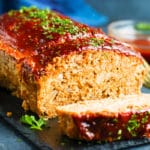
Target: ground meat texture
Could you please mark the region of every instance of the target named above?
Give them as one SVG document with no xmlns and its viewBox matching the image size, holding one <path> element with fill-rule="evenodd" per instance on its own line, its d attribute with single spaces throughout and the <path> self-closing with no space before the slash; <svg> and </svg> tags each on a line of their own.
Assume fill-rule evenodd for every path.
<svg viewBox="0 0 150 150">
<path fill-rule="evenodd" d="M 58 106 L 85 100 L 101 99 L 108 97 L 116 97 L 123 94 L 125 95 L 139 93 L 142 85 L 145 72 L 141 55 L 130 46 L 109 37 L 103 33 L 101 29 L 97 29 L 75 22 L 60 14 L 52 11 L 38 9 L 34 7 L 24 8 L 17 11 L 13 10 L 5 14 L 0 17 L 0 65 L 2 69 L 0 71 L 0 85 L 12 91 L 13 94 L 23 100 L 23 104 L 22 105 L 25 110 L 31 110 L 41 116 L 47 117 L 49 118 L 57 116 L 56 107 Z"/>
</svg>

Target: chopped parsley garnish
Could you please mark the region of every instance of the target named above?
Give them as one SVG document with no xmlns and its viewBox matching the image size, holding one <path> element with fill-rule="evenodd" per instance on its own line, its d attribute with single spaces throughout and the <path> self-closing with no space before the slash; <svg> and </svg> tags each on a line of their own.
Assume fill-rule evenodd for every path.
<svg viewBox="0 0 150 150">
<path fill-rule="evenodd" d="M 20 7 L 22 8 L 18 11 L 21 13 L 24 13 L 29 12 L 33 10 L 38 9 L 34 6 L 28 7 L 22 6 L 24 7 Z"/>
<path fill-rule="evenodd" d="M 90 43 L 89 44 L 96 47 L 99 46 L 105 45 L 104 44 L 104 39 L 91 38 Z"/>
<path fill-rule="evenodd" d="M 120 128 L 117 133 L 119 135 L 123 134 L 122 133 L 122 130 Z"/>
<path fill-rule="evenodd" d="M 117 140 L 121 140 L 122 138 L 122 130 L 120 128 L 117 133 Z"/>
<path fill-rule="evenodd" d="M 50 20 L 44 21 L 41 23 L 42 28 L 46 31 L 45 32 L 51 33 L 52 32 L 60 34 L 65 34 L 67 32 L 71 33 L 69 34 L 74 34 L 79 31 L 79 28 L 73 24 L 73 22 L 69 19 L 64 19 L 63 17 L 63 19 L 57 16 L 58 17 L 52 17 Z M 51 27 L 48 26 L 51 24 Z"/>
<path fill-rule="evenodd" d="M 31 21 L 35 23 L 36 24 L 33 24 L 34 27 L 38 27 L 42 29 L 42 34 L 43 34 L 49 39 L 53 39 L 56 33 L 57 34 L 61 35 L 68 34 L 75 35 L 79 33 L 83 34 L 84 33 L 87 31 L 87 27 L 83 25 L 83 27 L 79 27 L 77 23 L 76 23 L 70 19 L 66 17 L 64 17 L 48 9 L 40 9 L 34 6 L 30 7 L 22 7 L 19 11 L 13 10 L 9 11 L 8 14 L 10 16 L 16 15 L 17 17 L 23 19 L 23 23 L 29 22 Z"/>
<path fill-rule="evenodd" d="M 112 45 L 116 42 L 115 41 L 114 39 L 111 39 L 111 43 Z"/>
<path fill-rule="evenodd" d="M 136 115 L 132 115 L 131 119 L 128 121 L 127 128 L 128 132 L 134 137 L 137 135 L 136 132 L 136 131 L 140 126 L 140 124 L 136 117 Z"/>
<path fill-rule="evenodd" d="M 141 123 L 143 123 L 143 124 L 147 122 L 149 117 L 147 114 L 146 116 L 142 118 Z"/>
<path fill-rule="evenodd" d="M 46 121 L 44 119 L 40 118 L 38 120 L 34 117 L 36 116 L 30 115 L 32 116 L 25 114 L 27 115 L 23 115 L 20 119 L 21 122 L 30 126 L 31 129 L 38 130 L 42 130 L 42 128 L 45 124 L 46 126 Z"/>
<path fill-rule="evenodd" d="M 47 34 L 49 36 L 50 33 L 67 34 L 66 33 L 74 34 L 80 31 L 81 29 L 80 30 L 78 26 L 74 25 L 74 22 L 71 20 L 67 18 L 64 18 L 58 15 L 50 10 L 46 9 L 39 9 L 35 7 L 22 7 L 19 11 L 23 16 L 24 14 L 25 19 L 36 19 L 32 21 L 39 21 L 40 21 L 39 25 L 41 26 L 43 30 L 45 35 Z"/>
<path fill-rule="evenodd" d="M 10 10 L 8 13 L 9 16 L 11 16 L 16 12 L 14 10 Z"/>
<path fill-rule="evenodd" d="M 114 122 L 112 123 L 117 123 L 118 121 L 117 117 L 116 119 L 115 117 L 112 121 Z"/>
</svg>

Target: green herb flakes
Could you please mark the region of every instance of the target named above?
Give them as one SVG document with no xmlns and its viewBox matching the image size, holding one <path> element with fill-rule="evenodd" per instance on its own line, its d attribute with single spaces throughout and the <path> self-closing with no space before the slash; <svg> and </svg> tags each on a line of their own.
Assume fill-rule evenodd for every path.
<svg viewBox="0 0 150 150">
<path fill-rule="evenodd" d="M 122 138 L 122 136 L 118 136 L 117 139 L 117 140 L 121 140 Z"/>
<path fill-rule="evenodd" d="M 32 116 L 26 115 L 25 115 L 21 117 L 20 120 L 22 123 L 29 125 L 31 129 L 38 130 L 42 130 L 42 128 L 45 124 L 46 126 L 46 121 L 44 119 L 40 118 L 37 120 L 36 120 L 35 116 L 31 115 Z"/>
<path fill-rule="evenodd" d="M 116 119 L 115 117 L 112 121 L 113 123 L 117 123 L 118 121 L 117 117 Z"/>
<path fill-rule="evenodd" d="M 20 9 L 20 13 L 25 13 L 27 18 L 30 19 L 34 18 L 35 19 L 40 20 L 40 25 L 44 31 L 44 34 L 47 34 L 49 36 L 50 33 L 67 34 L 66 33 L 74 34 L 79 31 L 79 30 L 78 26 L 74 25 L 73 21 L 67 18 L 63 18 L 62 16 L 62 18 L 55 13 L 47 9 L 39 9 L 35 7 L 23 7 Z"/>
<path fill-rule="evenodd" d="M 62 147 L 63 146 L 66 144 L 63 142 L 60 143 Z"/>
<path fill-rule="evenodd" d="M 115 41 L 114 39 L 111 39 L 111 43 L 112 45 L 116 42 Z"/>
<path fill-rule="evenodd" d="M 17 11 L 13 10 L 10 10 L 8 13 L 9 16 L 13 16 L 13 14 Z"/>
<path fill-rule="evenodd" d="M 137 135 L 136 132 L 136 131 L 140 126 L 140 124 L 136 117 L 135 113 L 134 116 L 133 114 L 131 118 L 128 122 L 127 127 L 128 132 L 134 137 Z"/>
<path fill-rule="evenodd" d="M 117 133 L 119 135 L 123 134 L 122 133 L 122 130 L 120 128 Z"/>
<path fill-rule="evenodd" d="M 20 12 L 14 10 L 10 11 L 9 11 L 8 15 L 11 16 L 16 14 L 18 18 L 22 18 L 24 21 L 25 22 L 31 21 L 35 23 L 34 25 L 35 25 L 41 28 L 43 33 L 47 38 L 52 39 L 54 38 L 55 34 L 59 34 L 62 35 L 70 33 L 71 35 L 75 35 L 80 32 L 81 33 L 85 33 L 87 29 L 88 28 L 84 27 L 79 28 L 78 24 L 74 23 L 71 19 L 64 17 L 48 9 L 40 9 L 34 6 L 30 7 L 23 7 L 18 11 Z"/>
<path fill-rule="evenodd" d="M 90 42 L 88 43 L 91 45 L 96 47 L 104 45 L 104 39 L 91 38 Z"/>
<path fill-rule="evenodd" d="M 112 132 L 109 132 L 108 135 L 111 136 L 112 136 Z"/>
<path fill-rule="evenodd" d="M 117 133 L 117 140 L 121 140 L 122 138 L 122 130 L 120 128 Z"/>
<path fill-rule="evenodd" d="M 141 121 L 142 124 L 145 124 L 148 120 L 149 116 L 147 115 L 143 117 Z"/>
<path fill-rule="evenodd" d="M 18 11 L 21 13 L 25 13 L 30 12 L 34 10 L 36 10 L 38 9 L 34 6 L 28 7 L 25 6 L 21 7 L 22 8 Z"/>
<path fill-rule="evenodd" d="M 69 19 L 67 19 L 61 18 L 57 16 L 58 17 L 52 17 L 49 21 L 45 21 L 41 22 L 41 24 L 42 28 L 46 31 L 44 32 L 51 33 L 66 34 L 68 31 L 70 34 L 74 34 L 79 31 L 79 28 L 73 24 L 73 22 Z M 52 27 L 49 27 L 50 26 Z"/>
</svg>

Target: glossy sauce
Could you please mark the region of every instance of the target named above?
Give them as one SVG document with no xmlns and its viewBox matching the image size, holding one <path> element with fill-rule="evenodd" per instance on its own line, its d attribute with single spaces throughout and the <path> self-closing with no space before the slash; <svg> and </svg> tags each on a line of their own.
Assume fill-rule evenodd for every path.
<svg viewBox="0 0 150 150">
<path fill-rule="evenodd" d="M 42 10 L 35 8 L 25 8 L 18 11 L 10 11 L 9 13 L 5 14 L 0 17 L 0 37 L 2 44 L 0 42 L 0 48 L 5 50 L 9 55 L 11 55 L 21 63 L 22 61 L 23 72 L 25 71 L 33 73 L 37 77 L 45 73 L 46 65 L 52 61 L 54 57 L 59 56 L 63 56 L 68 54 L 72 52 L 80 52 L 87 49 L 94 50 L 111 50 L 118 51 L 118 53 L 128 55 L 133 55 L 140 58 L 140 54 L 133 52 L 130 47 L 124 45 L 117 41 L 112 42 L 112 39 L 106 36 L 100 29 L 92 28 L 82 24 L 73 21 L 62 15 L 55 12 L 50 11 L 46 10 Z M 97 40 L 100 39 L 100 41 Z"/>
<path fill-rule="evenodd" d="M 108 141 L 110 142 L 115 140 L 130 139 L 139 137 L 143 137 L 150 134 L 148 133 L 150 132 L 148 128 L 150 120 L 150 114 L 148 111 L 144 111 L 142 112 L 130 112 L 117 114 L 119 115 L 115 117 L 104 116 L 96 115 L 77 116 L 73 116 L 73 119 L 77 127 L 79 135 L 79 138 L 89 141 L 94 140 L 104 141 Z"/>
</svg>

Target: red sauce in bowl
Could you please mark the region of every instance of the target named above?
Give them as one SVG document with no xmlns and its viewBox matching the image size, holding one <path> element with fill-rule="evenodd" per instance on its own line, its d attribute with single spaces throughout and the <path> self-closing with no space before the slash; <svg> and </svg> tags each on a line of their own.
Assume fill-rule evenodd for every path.
<svg viewBox="0 0 150 150">
<path fill-rule="evenodd" d="M 135 26 L 138 22 L 139 21 L 127 20 L 122 20 L 120 21 L 116 21 L 111 23 L 108 27 L 108 34 L 113 37 L 117 39 L 127 43 L 130 44 L 135 47 L 135 50 L 139 51 L 144 58 L 150 63 L 150 31 L 141 31 L 136 29 Z"/>
<path fill-rule="evenodd" d="M 144 39 L 135 39 L 133 40 L 123 40 L 126 42 L 134 46 L 137 51 L 141 51 L 140 52 L 145 59 L 150 63 L 150 40 Z"/>
</svg>

